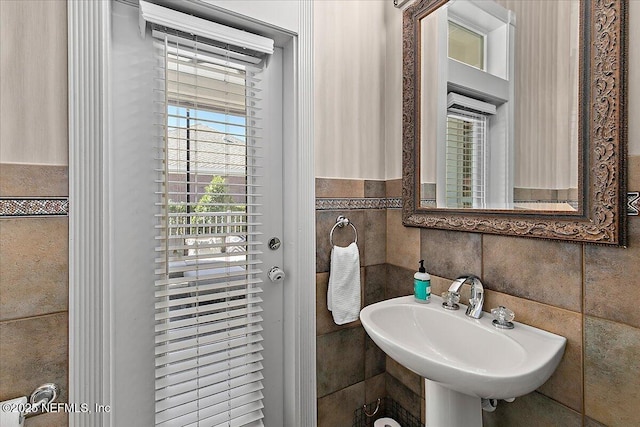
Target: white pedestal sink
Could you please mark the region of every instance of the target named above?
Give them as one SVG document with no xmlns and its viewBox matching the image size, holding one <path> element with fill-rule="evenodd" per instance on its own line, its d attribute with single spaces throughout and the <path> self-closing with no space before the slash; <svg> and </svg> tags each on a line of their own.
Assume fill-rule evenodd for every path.
<svg viewBox="0 0 640 427">
<path fill-rule="evenodd" d="M 360 319 L 367 333 L 382 350 L 398 362 L 425 378 L 427 427 L 482 427 L 481 398 L 502 399 L 518 397 L 531 392 L 543 384 L 555 370 L 562 357 L 566 343 L 566 338 L 526 325 L 515 322 L 515 328 L 510 330 L 498 329 L 491 324 L 492 320 L 486 315 L 479 320 L 465 316 L 465 308 L 462 304 L 460 310 L 452 311 L 442 308 L 442 298 L 433 295 L 430 304 L 417 304 L 411 296 L 388 300 L 365 307 L 361 312 Z"/>
</svg>

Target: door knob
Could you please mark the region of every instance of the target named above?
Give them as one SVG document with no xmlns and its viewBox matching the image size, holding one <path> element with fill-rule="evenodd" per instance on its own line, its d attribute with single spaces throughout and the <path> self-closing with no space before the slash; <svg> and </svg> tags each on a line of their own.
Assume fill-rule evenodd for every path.
<svg viewBox="0 0 640 427">
<path fill-rule="evenodd" d="M 268 273 L 268 277 L 271 281 L 276 283 L 278 282 L 282 282 L 286 276 L 284 271 L 279 267 L 275 266 L 270 269 Z"/>
</svg>

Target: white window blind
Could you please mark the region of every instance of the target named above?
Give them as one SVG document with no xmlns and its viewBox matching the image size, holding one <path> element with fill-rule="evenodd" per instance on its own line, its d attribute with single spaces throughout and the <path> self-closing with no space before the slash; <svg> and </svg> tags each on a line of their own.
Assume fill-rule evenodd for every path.
<svg viewBox="0 0 640 427">
<path fill-rule="evenodd" d="M 260 214 L 259 184 L 261 139 L 259 133 L 259 72 L 258 59 L 205 40 L 163 28 L 155 28 L 153 32 L 158 62 L 158 115 L 159 119 L 157 245 L 155 293 L 155 318 L 156 426 L 246 426 L 262 425 L 263 413 L 261 335 L 260 241 L 256 228 Z"/>
<path fill-rule="evenodd" d="M 480 208 L 485 206 L 485 150 L 487 142 L 487 116 L 481 114 L 450 108 L 447 113 L 446 146 L 446 194 L 447 208 Z"/>
</svg>

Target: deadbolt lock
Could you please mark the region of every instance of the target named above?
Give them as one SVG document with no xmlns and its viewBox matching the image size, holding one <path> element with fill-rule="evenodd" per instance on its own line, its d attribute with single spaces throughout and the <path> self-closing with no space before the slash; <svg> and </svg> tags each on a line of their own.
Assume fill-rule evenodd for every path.
<svg viewBox="0 0 640 427">
<path fill-rule="evenodd" d="M 269 240 L 268 245 L 269 249 L 276 251 L 281 245 L 281 243 L 280 239 L 276 237 L 273 237 Z"/>
</svg>

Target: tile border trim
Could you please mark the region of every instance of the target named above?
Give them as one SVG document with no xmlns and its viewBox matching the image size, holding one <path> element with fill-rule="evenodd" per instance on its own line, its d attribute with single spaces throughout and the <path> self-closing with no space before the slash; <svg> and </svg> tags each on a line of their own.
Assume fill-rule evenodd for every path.
<svg viewBox="0 0 640 427">
<path fill-rule="evenodd" d="M 315 205 L 315 210 L 345 210 L 368 209 L 386 209 L 393 208 L 402 209 L 402 202 L 401 198 L 316 198 Z"/>
<path fill-rule="evenodd" d="M 28 217 L 51 216 L 67 216 L 69 212 L 69 202 L 68 197 L 58 198 L 29 198 L 23 197 L 21 198 L 0 198 L 0 218 Z"/>
<path fill-rule="evenodd" d="M 69 214 L 69 202 L 67 197 L 62 198 L 0 198 L 0 217 L 56 216 L 64 216 Z M 315 202 L 315 210 L 342 210 L 346 209 L 350 210 L 365 209 L 402 209 L 402 198 L 317 198 Z M 627 192 L 627 215 L 632 216 L 636 216 L 640 215 L 640 191 Z"/>
<path fill-rule="evenodd" d="M 315 198 L 315 209 L 320 211 L 325 210 L 346 210 L 369 209 L 402 209 L 402 198 Z M 640 191 L 631 191 L 627 193 L 627 216 L 640 216 Z M 430 198 L 428 201 L 433 202 Z"/>
<path fill-rule="evenodd" d="M 636 216 L 640 215 L 640 192 L 636 191 L 632 192 L 627 192 L 627 216 Z"/>
</svg>

